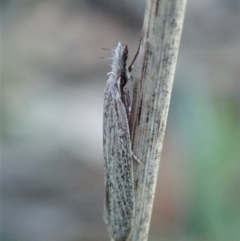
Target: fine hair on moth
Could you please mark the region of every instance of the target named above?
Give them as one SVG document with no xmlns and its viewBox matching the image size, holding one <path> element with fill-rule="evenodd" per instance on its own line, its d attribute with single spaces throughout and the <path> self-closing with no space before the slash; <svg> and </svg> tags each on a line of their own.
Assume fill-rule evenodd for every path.
<svg viewBox="0 0 240 241">
<path fill-rule="evenodd" d="M 119 42 L 117 46 L 113 51 L 111 70 L 108 74 L 108 78 L 104 93 L 103 116 L 103 149 L 105 164 L 104 168 L 105 180 L 105 198 L 104 217 L 111 239 L 117 241 L 126 241 L 131 230 L 135 211 L 134 187 L 133 168 L 133 158 L 140 162 L 133 153 L 129 126 L 129 120 L 131 109 L 131 103 L 130 92 L 127 85 L 131 80 L 130 72 L 133 68 L 133 64 L 138 54 L 139 48 L 130 66 L 127 68 L 128 48 L 127 46 Z"/>
</svg>

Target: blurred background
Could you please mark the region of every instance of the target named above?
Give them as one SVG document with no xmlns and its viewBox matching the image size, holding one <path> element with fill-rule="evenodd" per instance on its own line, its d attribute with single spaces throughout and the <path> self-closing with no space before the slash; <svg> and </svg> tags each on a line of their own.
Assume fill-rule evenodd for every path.
<svg viewBox="0 0 240 241">
<path fill-rule="evenodd" d="M 129 45 L 131 61 L 136 52 L 142 27 L 145 4 L 144 0 L 119 1 L 93 0 L 44 0 L 40 1 L 20 0 L 1 0 L 1 7 L 1 190 L 1 241 L 83 241 L 110 240 L 103 219 L 103 206 L 104 188 L 102 142 L 102 112 L 103 92 L 111 61 L 100 57 L 110 57 L 110 52 L 101 48 L 114 48 L 119 41 Z M 235 241 L 240 240 L 240 79 L 240 0 L 219 1 L 213 0 L 189 0 L 187 7 L 164 144 L 149 236 L 149 241 Z"/>
</svg>

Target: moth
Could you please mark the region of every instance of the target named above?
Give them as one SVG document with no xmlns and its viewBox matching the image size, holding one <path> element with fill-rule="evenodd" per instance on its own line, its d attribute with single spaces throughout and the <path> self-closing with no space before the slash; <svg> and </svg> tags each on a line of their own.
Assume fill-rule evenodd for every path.
<svg viewBox="0 0 240 241">
<path fill-rule="evenodd" d="M 128 56 L 128 46 L 118 43 L 117 47 L 113 51 L 113 58 L 112 69 L 107 80 L 104 95 L 103 128 L 103 148 L 105 163 L 105 203 L 104 218 L 108 228 L 111 238 L 116 241 L 125 241 L 127 238 L 131 230 L 135 210 L 134 199 L 133 160 L 134 157 L 131 146 L 131 140 L 129 128 L 129 121 L 131 102 L 130 94 L 127 85 L 131 79 L 130 72 L 132 68 L 132 65 L 128 68 L 126 64 Z"/>
</svg>

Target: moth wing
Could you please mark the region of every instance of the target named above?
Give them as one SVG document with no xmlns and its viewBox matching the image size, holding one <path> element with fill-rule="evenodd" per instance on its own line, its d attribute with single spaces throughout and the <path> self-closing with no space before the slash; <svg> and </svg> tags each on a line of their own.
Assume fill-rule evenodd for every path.
<svg viewBox="0 0 240 241">
<path fill-rule="evenodd" d="M 129 92 L 129 91 L 125 86 L 124 92 L 122 94 L 122 100 L 126 110 L 128 119 L 129 119 L 129 118 L 131 111 L 131 107 L 130 109 L 131 103 L 131 98 Z"/>
<path fill-rule="evenodd" d="M 133 176 L 133 168 L 131 146 L 131 142 L 129 130 L 128 118 L 126 108 L 121 99 L 117 89 L 108 89 L 105 91 L 104 110 L 104 147 L 105 169 L 105 188 L 106 192 L 105 201 L 105 218 L 112 236 L 116 241 L 125 240 L 127 237 L 131 229 L 134 209 Z"/>
</svg>

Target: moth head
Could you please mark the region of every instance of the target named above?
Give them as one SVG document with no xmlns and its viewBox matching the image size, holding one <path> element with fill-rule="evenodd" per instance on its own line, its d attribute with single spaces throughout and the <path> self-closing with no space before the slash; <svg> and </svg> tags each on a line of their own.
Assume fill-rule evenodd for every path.
<svg viewBox="0 0 240 241">
<path fill-rule="evenodd" d="M 126 65 L 128 56 L 128 46 L 126 45 L 121 45 L 122 47 L 122 53 L 121 60 L 123 64 L 122 68 L 123 67 L 125 69 L 126 69 Z"/>
<path fill-rule="evenodd" d="M 119 41 L 118 45 L 115 50 L 113 65 L 113 72 L 116 73 L 116 80 L 119 91 L 121 92 L 128 81 L 128 80 L 130 77 L 130 75 L 127 66 L 128 50 L 128 46 L 120 43 Z"/>
</svg>

